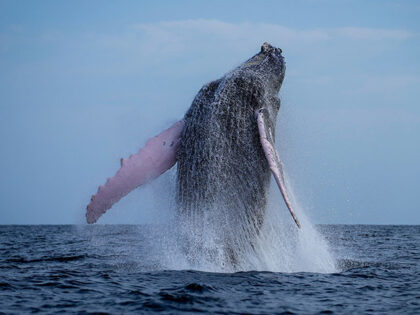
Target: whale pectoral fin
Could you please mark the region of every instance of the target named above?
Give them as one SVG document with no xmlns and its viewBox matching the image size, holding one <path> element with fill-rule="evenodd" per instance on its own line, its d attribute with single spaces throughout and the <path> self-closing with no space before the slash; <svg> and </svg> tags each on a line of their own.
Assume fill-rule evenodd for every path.
<svg viewBox="0 0 420 315">
<path fill-rule="evenodd" d="M 101 215 L 111 208 L 113 204 L 117 202 L 135 188 L 157 177 L 173 166 L 176 162 L 176 153 L 180 139 L 180 135 L 185 122 L 181 120 L 160 134 L 148 140 L 144 148 L 140 149 L 136 154 L 132 155 L 127 159 L 121 159 L 121 167 L 113 177 L 108 179 L 105 185 L 99 187 L 96 195 L 92 196 L 91 201 L 87 206 L 86 219 L 89 224 L 96 222 Z"/>
<path fill-rule="evenodd" d="M 297 226 L 300 228 L 301 226 L 293 210 L 289 197 L 287 193 L 283 171 L 282 163 L 276 150 L 274 144 L 273 128 L 269 116 L 268 110 L 265 108 L 261 108 L 256 112 L 259 132 L 261 144 L 267 160 L 271 171 L 282 194 L 284 200 Z"/>
</svg>

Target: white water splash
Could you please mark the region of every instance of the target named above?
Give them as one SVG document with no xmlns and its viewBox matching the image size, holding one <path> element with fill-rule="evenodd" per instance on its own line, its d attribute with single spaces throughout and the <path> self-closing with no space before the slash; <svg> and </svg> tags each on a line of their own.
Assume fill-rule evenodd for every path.
<svg viewBox="0 0 420 315">
<path fill-rule="evenodd" d="M 238 260 L 233 264 L 223 248 L 223 242 L 220 238 L 220 234 L 216 232 L 218 228 L 217 220 L 204 220 L 209 223 L 196 227 L 193 222 L 183 222 L 184 233 L 180 233 L 181 228 L 176 220 L 164 231 L 160 230 L 155 233 L 160 236 L 155 238 L 149 250 L 158 261 L 159 269 L 171 269 L 175 270 L 190 269 L 211 272 L 262 271 L 281 272 L 306 272 L 329 273 L 337 272 L 336 261 L 330 251 L 326 241 L 310 221 L 294 197 L 289 181 L 286 177 L 289 192 L 296 213 L 302 225 L 301 229 L 297 228 L 290 216 L 279 191 L 273 180 L 271 184 L 269 197 L 263 226 L 252 247 L 246 239 L 236 242 L 236 251 L 240 253 Z M 192 244 L 199 244 L 195 249 L 193 257 L 187 257 L 185 253 L 185 247 Z M 232 233 L 236 233 L 240 226 L 232 227 Z M 174 171 L 171 177 L 173 182 L 175 176 Z"/>
<path fill-rule="evenodd" d="M 197 270 L 211 272 L 264 271 L 293 273 L 300 272 L 334 273 L 338 271 L 335 260 L 328 247 L 327 243 L 306 215 L 294 197 L 289 181 L 286 176 L 286 182 L 294 208 L 303 228 L 298 229 L 290 216 L 274 180 L 272 180 L 269 194 L 269 198 L 263 225 L 252 247 L 246 238 L 236 243 L 236 250 L 241 254 L 234 265 L 227 256 L 223 247 L 223 242 L 217 232 L 217 219 L 206 220 L 212 224 L 197 226 L 190 222 L 184 222 L 184 227 L 188 233 L 183 233 L 175 219 L 167 216 L 176 211 L 174 204 L 170 205 L 174 198 L 175 168 L 169 172 L 163 175 L 161 180 L 151 183 L 152 187 L 143 193 L 153 192 L 157 199 L 154 206 L 155 216 L 160 225 L 139 225 L 136 243 L 114 244 L 113 248 L 105 247 L 115 252 L 115 257 L 130 257 L 139 263 L 138 268 L 145 271 L 160 270 Z M 185 249 L 187 242 L 199 244 L 194 253 L 194 257 L 187 257 Z M 92 238 L 92 244 L 96 246 L 110 240 L 98 235 Z M 237 233 L 241 226 L 231 227 L 231 233 Z M 161 224 L 165 221 L 161 216 L 167 217 L 168 224 Z M 125 261 L 118 261 L 123 266 Z M 130 254 L 121 256 L 123 252 Z M 173 210 L 168 212 L 168 206 Z"/>
<path fill-rule="evenodd" d="M 256 267 L 257 270 L 262 270 L 284 272 L 314 272 L 329 273 L 337 271 L 334 257 L 331 254 L 327 243 L 308 218 L 294 197 L 293 193 L 286 176 L 286 182 L 288 185 L 288 191 L 293 201 L 293 207 L 301 223 L 302 228 L 298 229 L 292 220 L 276 187 L 271 184 L 270 200 L 268 205 L 264 224 L 259 239 L 259 245 L 256 255 L 259 259 L 259 263 Z"/>
</svg>

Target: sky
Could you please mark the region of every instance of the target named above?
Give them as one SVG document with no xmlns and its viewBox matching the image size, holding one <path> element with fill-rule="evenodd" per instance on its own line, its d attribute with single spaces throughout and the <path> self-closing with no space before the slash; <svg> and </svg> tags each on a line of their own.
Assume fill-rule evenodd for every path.
<svg viewBox="0 0 420 315">
<path fill-rule="evenodd" d="M 314 223 L 365 224 L 420 224 L 420 18 L 420 3 L 416 1 L 329 1 L 111 1 L 0 1 L 0 224 L 83 224 L 86 205 L 98 186 L 118 170 L 120 158 L 136 152 L 146 141 L 182 117 L 202 85 L 223 75 L 259 51 L 261 44 L 267 41 L 283 50 L 287 65 L 286 75 L 280 95 L 282 102 L 277 129 L 277 145 L 297 200 Z M 174 170 L 127 196 L 100 219 L 100 223 L 153 223 L 165 221 L 173 194 Z"/>
</svg>

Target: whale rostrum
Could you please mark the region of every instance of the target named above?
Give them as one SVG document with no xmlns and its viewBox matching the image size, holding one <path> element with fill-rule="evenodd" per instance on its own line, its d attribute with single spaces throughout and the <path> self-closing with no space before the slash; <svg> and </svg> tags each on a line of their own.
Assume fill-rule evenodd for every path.
<svg viewBox="0 0 420 315">
<path fill-rule="evenodd" d="M 177 164 L 177 193 L 176 198 L 179 218 L 197 222 L 198 217 L 217 215 L 223 218 L 218 222 L 222 234 L 229 239 L 227 247 L 232 247 L 235 242 L 231 229 L 235 227 L 247 234 L 257 234 L 264 220 L 270 177 L 272 173 L 295 223 L 300 229 L 300 224 L 293 210 L 284 177 L 282 163 L 275 148 L 274 139 L 277 114 L 280 107 L 280 100 L 278 96 L 285 74 L 285 63 L 281 49 L 264 42 L 260 52 L 218 80 L 208 83 L 199 91 L 185 117 L 163 132 L 147 142 L 145 147 L 127 159 L 121 159 L 121 167 L 116 174 L 100 187 L 87 206 L 86 218 L 88 223 L 93 223 L 114 204 L 131 191 L 157 177 Z"/>
</svg>

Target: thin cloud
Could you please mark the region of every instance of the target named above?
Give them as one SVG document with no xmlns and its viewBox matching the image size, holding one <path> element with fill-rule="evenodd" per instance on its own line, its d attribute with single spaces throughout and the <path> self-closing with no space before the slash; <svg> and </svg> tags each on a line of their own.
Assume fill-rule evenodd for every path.
<svg viewBox="0 0 420 315">
<path fill-rule="evenodd" d="M 265 38 L 275 40 L 280 40 L 284 42 L 310 42 L 329 39 L 330 35 L 327 31 L 317 29 L 301 30 L 286 27 L 281 25 L 275 24 L 260 23 L 256 24 L 252 23 L 229 23 L 217 20 L 210 20 L 198 19 L 196 20 L 189 20 L 169 21 L 147 24 L 138 24 L 133 26 L 133 29 L 140 31 L 154 38 L 158 37 L 172 42 L 174 38 L 188 38 L 193 36 L 197 36 L 201 37 L 203 41 L 210 39 L 223 39 L 237 42 L 261 40 L 261 38 Z"/>
<path fill-rule="evenodd" d="M 404 30 L 384 29 L 363 28 L 351 27 L 341 28 L 337 29 L 337 35 L 342 36 L 352 39 L 375 40 L 403 40 L 408 39 L 414 36 L 414 34 L 410 32 Z"/>
<path fill-rule="evenodd" d="M 192 37 L 204 40 L 219 39 L 230 40 L 234 42 L 253 41 L 263 38 L 289 44 L 297 44 L 295 43 L 308 44 L 320 41 L 334 40 L 339 38 L 357 40 L 403 40 L 411 38 L 415 35 L 407 30 L 391 29 L 380 29 L 370 28 L 348 27 L 324 29 L 298 29 L 286 27 L 278 24 L 256 23 L 229 23 L 217 20 L 212 20 L 199 19 L 195 20 L 166 21 L 155 23 L 134 25 L 132 28 L 137 31 L 142 32 L 150 38 L 159 39 L 170 44 L 184 40 L 188 40 Z"/>
</svg>

